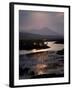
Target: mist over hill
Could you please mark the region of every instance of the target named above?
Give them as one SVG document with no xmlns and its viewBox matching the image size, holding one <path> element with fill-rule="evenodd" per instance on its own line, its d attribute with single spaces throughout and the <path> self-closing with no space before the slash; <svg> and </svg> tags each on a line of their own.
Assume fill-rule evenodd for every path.
<svg viewBox="0 0 72 90">
<path fill-rule="evenodd" d="M 51 28 L 45 27 L 41 29 L 34 29 L 26 30 L 26 32 L 29 32 L 34 34 L 45 35 L 57 35 L 58 33 L 53 30 L 49 29 Z"/>
<path fill-rule="evenodd" d="M 38 39 L 42 39 L 53 40 L 63 39 L 64 37 L 65 36 L 61 35 L 53 30 L 52 30 L 48 28 L 45 28 L 37 30 L 33 29 L 29 30 L 24 30 L 23 32 L 19 32 L 19 39 L 22 40 L 27 40 L 34 39 L 32 40 L 36 39 L 34 40 Z"/>
</svg>

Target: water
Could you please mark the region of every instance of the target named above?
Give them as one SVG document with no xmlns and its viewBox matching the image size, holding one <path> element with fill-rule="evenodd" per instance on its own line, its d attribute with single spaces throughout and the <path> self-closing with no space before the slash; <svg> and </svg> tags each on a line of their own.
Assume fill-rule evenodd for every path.
<svg viewBox="0 0 72 90">
<path fill-rule="evenodd" d="M 54 77 L 59 76 L 59 77 L 63 75 L 64 73 L 64 54 L 61 54 L 57 53 L 57 52 L 64 49 L 64 45 L 62 44 L 56 44 L 55 41 L 51 41 L 53 42 L 48 42 L 48 46 L 50 46 L 50 48 L 38 50 L 34 49 L 29 51 L 23 50 L 20 51 L 20 53 L 19 58 L 20 56 L 19 65 L 19 79 L 26 79 L 35 78 L 38 77 L 36 78 L 40 77 L 38 76 L 47 78 L 50 77 Z"/>
<path fill-rule="evenodd" d="M 44 51 L 42 52 L 47 51 L 55 51 L 62 50 L 64 48 L 64 44 L 55 44 L 55 41 L 50 41 L 52 42 L 48 42 L 47 46 L 50 46 L 50 48 L 37 50 L 36 49 L 30 50 L 23 50 L 19 51 L 20 56 L 21 55 L 33 53 L 40 52 Z"/>
</svg>

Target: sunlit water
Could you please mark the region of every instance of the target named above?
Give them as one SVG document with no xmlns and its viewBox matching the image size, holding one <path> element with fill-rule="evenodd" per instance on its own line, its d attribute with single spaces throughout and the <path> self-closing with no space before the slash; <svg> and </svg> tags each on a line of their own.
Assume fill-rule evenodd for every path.
<svg viewBox="0 0 72 90">
<path fill-rule="evenodd" d="M 48 46 L 52 47 L 51 48 L 38 50 L 34 49 L 29 51 L 24 50 L 20 51 L 20 52 L 19 58 L 20 56 L 19 64 L 20 69 L 21 68 L 20 71 L 22 69 L 22 73 L 21 71 L 19 72 L 23 74 L 18 75 L 20 76 L 18 77 L 21 79 L 28 79 L 33 77 L 34 76 L 38 75 L 51 74 L 63 74 L 64 72 L 64 55 L 63 54 L 61 55 L 57 54 L 57 51 L 64 49 L 64 44 L 56 44 L 54 43 L 55 41 L 51 42 L 48 42 Z"/>
</svg>

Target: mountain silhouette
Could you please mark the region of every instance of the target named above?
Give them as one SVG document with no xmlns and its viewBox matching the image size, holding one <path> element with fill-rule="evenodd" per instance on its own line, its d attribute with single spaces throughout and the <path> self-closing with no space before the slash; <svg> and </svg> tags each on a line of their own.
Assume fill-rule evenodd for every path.
<svg viewBox="0 0 72 90">
<path fill-rule="evenodd" d="M 45 35 L 50 35 L 48 36 L 52 35 L 50 36 L 54 35 L 58 35 L 58 33 L 53 30 L 50 29 L 46 27 L 44 28 L 36 30 L 36 29 L 27 30 L 34 34 Z"/>
<path fill-rule="evenodd" d="M 20 30 L 23 32 L 19 32 L 19 39 L 21 40 L 22 39 L 26 40 L 31 39 L 42 39 L 53 40 L 60 39 L 64 39 L 63 35 L 61 35 L 53 30 L 50 29 L 46 27 L 45 28 L 39 29 L 35 30 L 37 29 L 24 30 Z"/>
</svg>

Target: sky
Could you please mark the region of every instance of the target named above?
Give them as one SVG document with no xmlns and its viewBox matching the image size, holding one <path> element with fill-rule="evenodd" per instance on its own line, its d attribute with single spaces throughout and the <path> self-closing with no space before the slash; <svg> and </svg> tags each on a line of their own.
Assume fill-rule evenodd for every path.
<svg viewBox="0 0 72 90">
<path fill-rule="evenodd" d="M 30 30 L 37 30 L 38 33 L 38 30 L 43 30 L 43 28 L 48 28 L 60 34 L 64 35 L 64 12 L 53 12 L 39 11 L 33 11 L 19 10 L 19 29 L 22 33 L 24 30 L 24 32 L 28 31 L 26 32 L 30 32 Z"/>
</svg>

